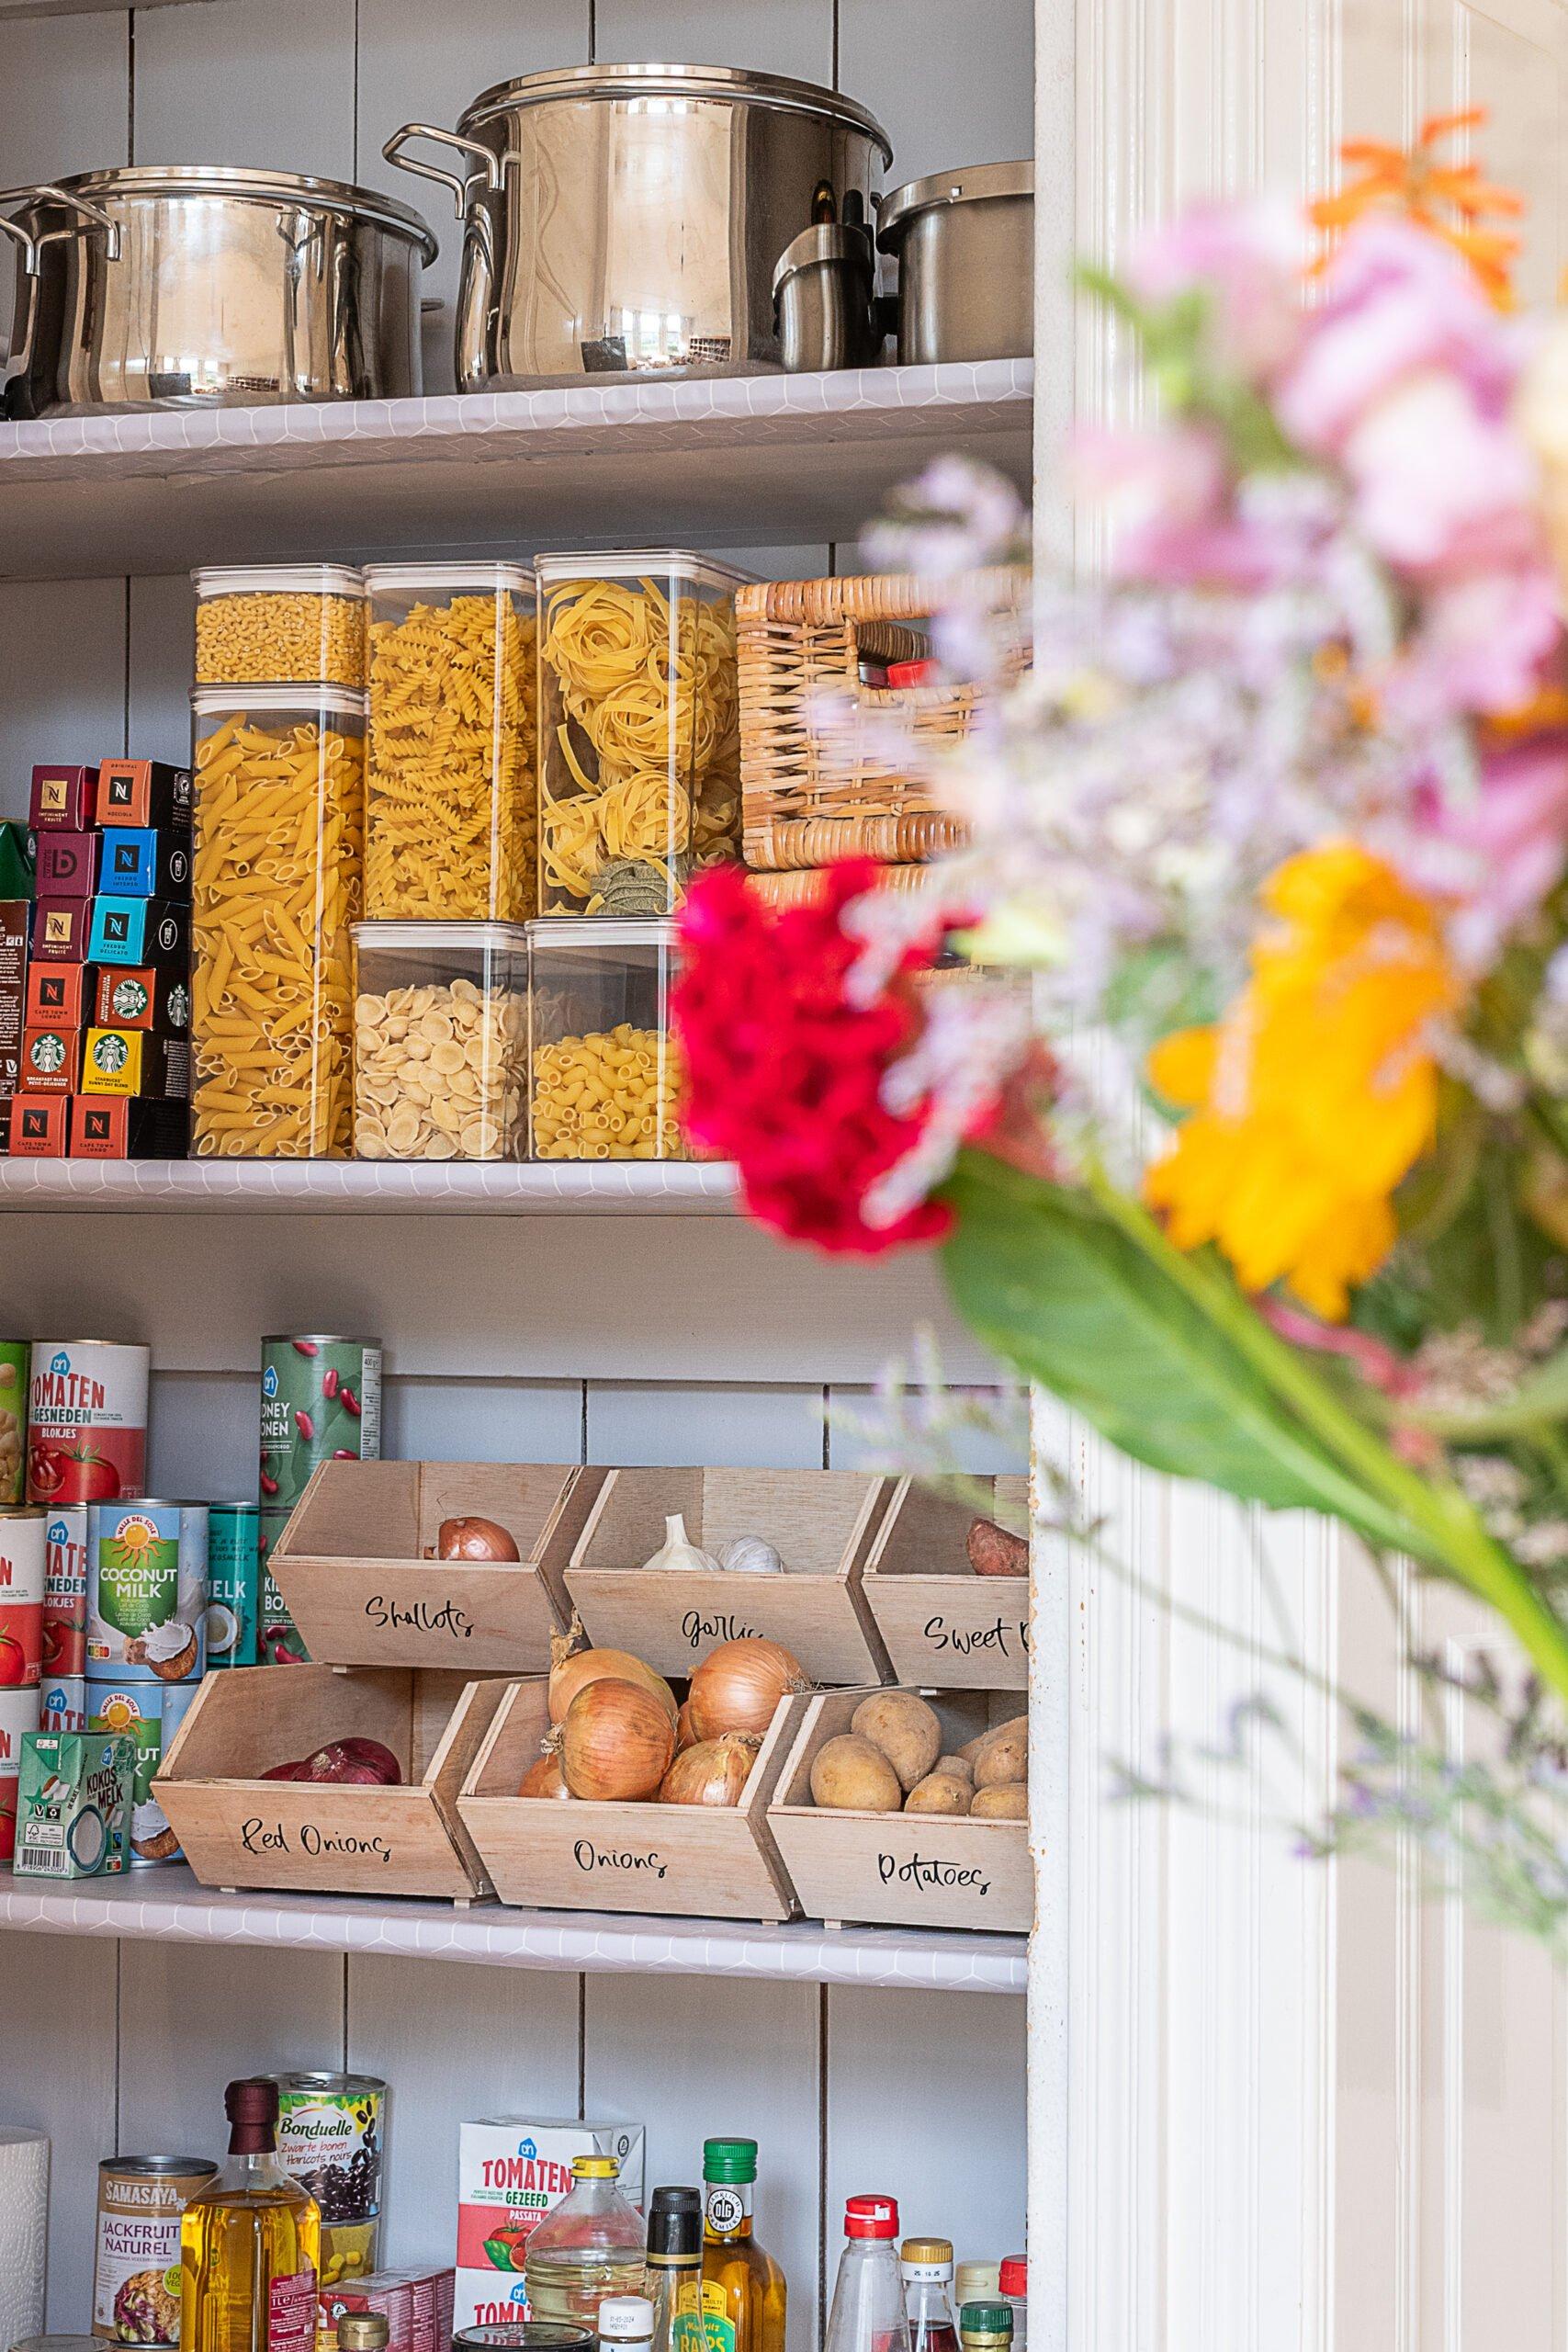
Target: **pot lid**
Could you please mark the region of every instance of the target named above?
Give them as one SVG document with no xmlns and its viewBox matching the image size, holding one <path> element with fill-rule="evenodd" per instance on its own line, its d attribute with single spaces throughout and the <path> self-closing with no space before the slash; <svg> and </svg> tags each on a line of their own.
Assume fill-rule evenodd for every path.
<svg viewBox="0 0 1568 2352">
<path fill-rule="evenodd" d="M 887 193 L 880 201 L 877 242 L 881 251 L 893 251 L 897 237 L 911 218 L 926 210 L 961 203 L 1032 197 L 1034 191 L 1034 166 L 1032 159 L 961 168 L 912 181 Z"/>
<path fill-rule="evenodd" d="M 887 134 L 869 110 L 832 89 L 806 81 L 714 64 L 681 64 L 650 62 L 552 68 L 493 85 L 479 96 L 460 118 L 458 129 L 468 133 L 493 116 L 514 108 L 563 98 L 675 97 L 718 99 L 825 117 L 861 129 L 880 146 L 886 164 L 891 164 L 893 152 Z"/>
<path fill-rule="evenodd" d="M 802 269 L 827 264 L 845 264 L 872 276 L 875 266 L 870 229 L 862 226 L 822 223 L 805 229 L 785 248 L 775 267 L 772 285 L 775 296 L 785 280 Z"/>
<path fill-rule="evenodd" d="M 345 213 L 407 235 L 420 243 L 425 263 L 433 262 L 438 249 L 434 237 L 421 216 L 410 207 L 375 190 L 326 178 L 259 168 L 203 165 L 131 166 L 107 169 L 62 179 L 56 184 L 67 192 L 96 198 L 110 197 L 205 196 L 276 200 Z"/>
</svg>

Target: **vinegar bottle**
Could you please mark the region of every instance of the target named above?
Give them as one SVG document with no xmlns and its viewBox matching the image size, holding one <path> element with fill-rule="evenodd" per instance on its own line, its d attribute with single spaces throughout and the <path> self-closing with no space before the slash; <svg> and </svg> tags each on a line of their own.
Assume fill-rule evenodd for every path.
<svg viewBox="0 0 1568 2352">
<path fill-rule="evenodd" d="M 246 2078 L 229 2084 L 224 2102 L 231 2127 L 229 2160 L 215 2178 L 186 2205 L 181 2229 L 182 2345 L 185 2352 L 314 2352 L 320 2262 L 320 2214 L 315 2201 L 276 2162 L 278 2085 L 265 2078 Z"/>
<path fill-rule="evenodd" d="M 758 2150 L 755 2140 L 722 2137 L 704 2143 L 705 2236 L 703 2272 L 703 2315 L 706 2352 L 784 2352 L 787 2289 L 782 2269 L 753 2240 L 752 2206 Z"/>
<path fill-rule="evenodd" d="M 910 2352 L 903 2284 L 896 2245 L 899 2218 L 896 2200 L 885 2196 L 858 2196 L 848 2199 L 844 2223 L 846 2242 L 840 2260 L 823 2352 Z"/>
<path fill-rule="evenodd" d="M 612 2156 L 577 2156 L 572 2165 L 572 2188 L 559 2205 L 535 2227 L 525 2242 L 525 2279 L 531 2316 L 536 2321 L 583 2326 L 597 2334 L 598 2309 L 606 2297 L 640 2297 L 644 2287 L 646 2232 L 640 2215 L 617 2189 L 618 2164 Z"/>
<path fill-rule="evenodd" d="M 900 2262 L 911 2352 L 959 2352 L 959 2337 L 952 2303 L 953 2248 L 947 2240 L 908 2238 L 902 2244 Z"/>
</svg>

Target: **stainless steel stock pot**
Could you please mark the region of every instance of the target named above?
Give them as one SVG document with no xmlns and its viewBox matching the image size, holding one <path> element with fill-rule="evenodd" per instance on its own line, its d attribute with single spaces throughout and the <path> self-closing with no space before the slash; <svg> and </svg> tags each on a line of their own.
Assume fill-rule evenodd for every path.
<svg viewBox="0 0 1568 2352">
<path fill-rule="evenodd" d="M 1030 356 L 1032 351 L 1033 226 L 1033 164 L 1020 161 L 976 166 L 919 179 L 891 192 L 880 206 L 878 246 L 898 261 L 897 357 L 905 365 Z"/>
</svg>

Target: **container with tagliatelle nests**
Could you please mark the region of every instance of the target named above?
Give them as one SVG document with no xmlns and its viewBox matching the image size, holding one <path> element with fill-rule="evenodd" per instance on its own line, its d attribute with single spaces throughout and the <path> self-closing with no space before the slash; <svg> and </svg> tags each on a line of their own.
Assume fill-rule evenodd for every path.
<svg viewBox="0 0 1568 2352">
<path fill-rule="evenodd" d="M 331 562 L 293 565 L 202 567 L 192 574 L 197 594 L 195 683 L 198 685 L 294 684 L 329 684 L 363 691 L 367 666 L 367 614 L 365 577 L 357 568 Z"/>
<path fill-rule="evenodd" d="M 192 937 L 192 1149 L 199 1157 L 343 1158 L 352 1148 L 353 928 L 362 910 L 365 695 L 347 687 L 274 684 L 197 688 L 192 696 L 195 786 Z"/>
<path fill-rule="evenodd" d="M 527 569 L 497 561 L 375 564 L 365 574 L 370 606 L 366 906 L 370 920 L 520 922 L 535 912 L 536 868 L 535 585 Z"/>
<path fill-rule="evenodd" d="M 692 1157 L 679 1121 L 680 1072 L 669 1013 L 677 967 L 675 925 L 670 922 L 591 918 L 570 924 L 537 922 L 529 926 L 531 1012 L 530 1095 L 531 1150 L 536 1160 L 676 1160 Z"/>
<path fill-rule="evenodd" d="M 527 938 L 524 927 L 498 922 L 369 922 L 355 925 L 355 1157 L 373 1160 L 517 1160 L 527 1156 Z"/>
<path fill-rule="evenodd" d="M 740 813 L 739 691 L 734 598 L 747 575 L 703 556 L 675 549 L 544 556 L 538 560 L 539 916 L 658 917 L 678 909 L 693 875 L 707 865 L 739 856 Z"/>
</svg>

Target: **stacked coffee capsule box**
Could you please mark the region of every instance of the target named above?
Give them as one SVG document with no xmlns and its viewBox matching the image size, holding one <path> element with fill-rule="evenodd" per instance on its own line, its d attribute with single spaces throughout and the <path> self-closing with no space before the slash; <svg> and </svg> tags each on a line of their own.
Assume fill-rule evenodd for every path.
<svg viewBox="0 0 1568 2352">
<path fill-rule="evenodd" d="M 29 817 L 35 841 L 34 899 L 27 953 L 17 1092 L 10 1121 L 11 1157 L 95 1159 L 184 1158 L 188 1139 L 192 790 L 189 770 L 151 761 L 112 759 L 96 764 L 37 766 L 33 769 Z"/>
</svg>

